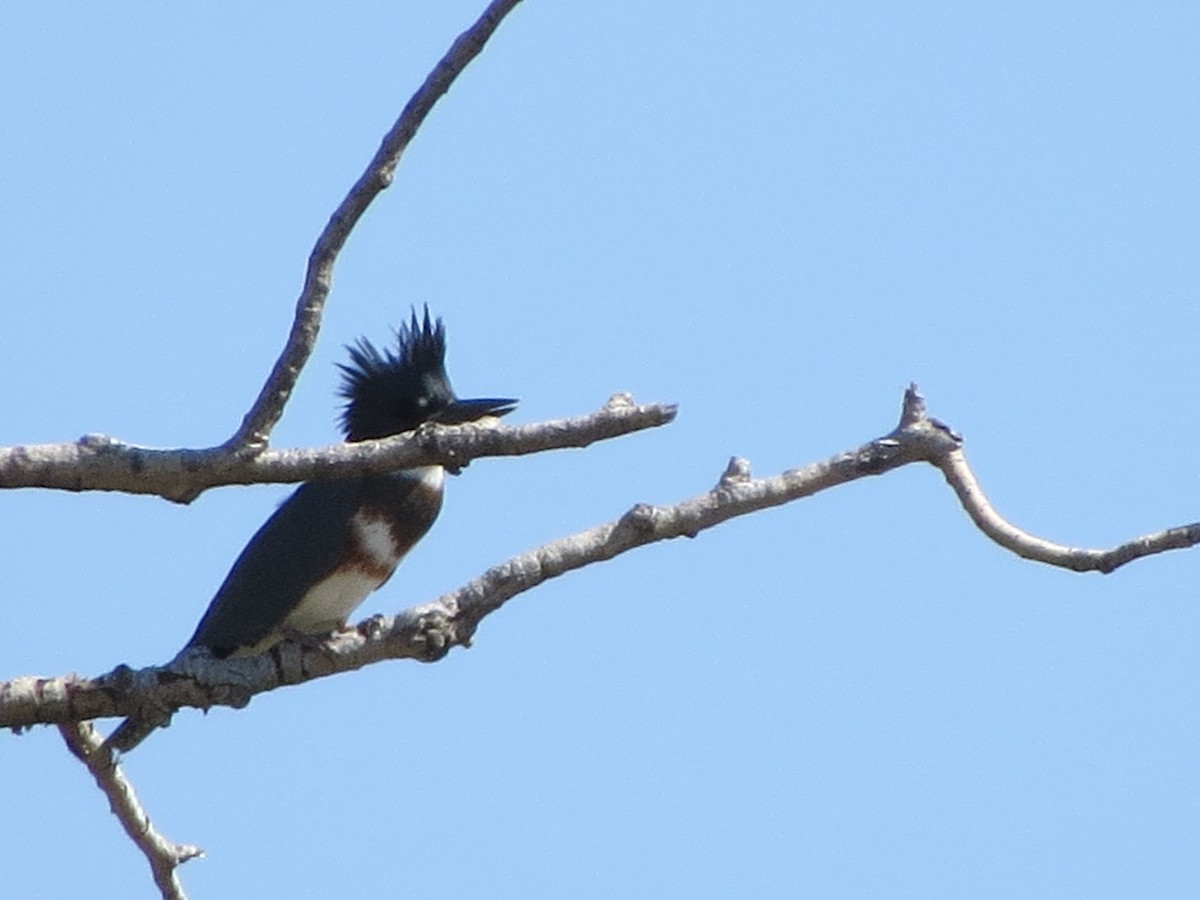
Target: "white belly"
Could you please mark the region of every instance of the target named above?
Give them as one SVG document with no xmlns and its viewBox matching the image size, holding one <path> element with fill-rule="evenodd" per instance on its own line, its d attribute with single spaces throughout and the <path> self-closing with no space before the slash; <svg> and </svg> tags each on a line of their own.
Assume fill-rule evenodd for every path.
<svg viewBox="0 0 1200 900">
<path fill-rule="evenodd" d="M 388 522 L 381 517 L 360 512 L 351 519 L 352 535 L 350 539 L 351 554 L 350 565 L 308 591 L 284 622 L 285 627 L 305 634 L 322 635 L 344 626 L 352 612 L 389 577 L 401 559 L 401 550 Z M 446 475 L 442 466 L 426 466 L 404 473 L 418 480 L 424 488 L 439 493 Z"/>
<path fill-rule="evenodd" d="M 359 513 L 350 521 L 353 532 L 352 542 L 357 549 L 354 567 L 341 570 L 308 591 L 286 620 L 286 627 L 308 634 L 322 634 L 344 626 L 350 614 L 376 589 L 388 578 L 400 559 L 399 548 L 386 521 Z"/>
<path fill-rule="evenodd" d="M 309 591 L 285 621 L 286 626 L 306 634 L 323 634 L 344 626 L 348 617 L 384 580 L 362 571 L 352 570 L 337 573 Z"/>
</svg>

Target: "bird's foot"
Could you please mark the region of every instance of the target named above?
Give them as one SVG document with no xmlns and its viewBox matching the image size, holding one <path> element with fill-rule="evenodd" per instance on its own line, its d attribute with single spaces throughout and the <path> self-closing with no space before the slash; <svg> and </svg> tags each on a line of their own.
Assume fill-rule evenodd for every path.
<svg viewBox="0 0 1200 900">
<path fill-rule="evenodd" d="M 321 647 L 334 632 L 316 633 L 305 632 L 287 625 L 279 627 L 278 632 L 282 638 L 298 644 L 307 649 L 315 649 Z"/>
<path fill-rule="evenodd" d="M 330 631 L 321 633 L 304 632 L 288 626 L 284 626 L 279 629 L 279 634 L 285 639 L 296 643 L 306 649 L 316 649 L 333 654 L 333 649 L 331 644 L 338 636 L 356 633 L 356 629 L 343 622 Z"/>
</svg>

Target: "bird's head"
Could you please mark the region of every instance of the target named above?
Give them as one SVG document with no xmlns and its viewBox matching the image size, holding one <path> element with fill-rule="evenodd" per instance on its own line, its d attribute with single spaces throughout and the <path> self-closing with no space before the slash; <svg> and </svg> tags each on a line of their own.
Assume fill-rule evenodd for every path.
<svg viewBox="0 0 1200 900">
<path fill-rule="evenodd" d="M 426 306 L 422 323 L 413 310 L 410 322 L 396 330 L 397 348 L 380 350 L 363 337 L 349 347 L 350 363 L 338 365 L 344 374 L 340 393 L 347 401 L 341 414 L 347 441 L 359 441 L 390 436 L 414 429 L 426 422 L 460 424 L 491 416 L 502 416 L 513 410 L 517 401 L 503 398 L 459 399 L 454 393 L 445 369 L 445 330 L 441 318 L 432 321 Z"/>
</svg>

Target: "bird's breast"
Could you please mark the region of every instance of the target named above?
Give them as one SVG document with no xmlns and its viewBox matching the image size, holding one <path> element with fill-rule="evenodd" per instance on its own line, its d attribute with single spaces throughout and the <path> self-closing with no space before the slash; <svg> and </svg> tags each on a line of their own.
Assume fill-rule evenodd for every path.
<svg viewBox="0 0 1200 900">
<path fill-rule="evenodd" d="M 287 626 L 303 633 L 319 634 L 343 626 L 349 614 L 389 577 L 401 559 L 402 553 L 389 521 L 364 510 L 357 513 L 351 520 L 348 541 L 349 552 L 335 571 L 309 589 L 287 618 Z"/>
<path fill-rule="evenodd" d="M 287 618 L 288 627 L 304 633 L 319 634 L 344 626 L 350 614 L 375 590 L 389 578 L 403 557 L 428 529 L 440 510 L 444 471 L 441 466 L 430 466 L 396 473 L 373 483 L 373 490 L 350 520 L 344 556 L 337 568 L 327 577 L 310 588 Z"/>
</svg>

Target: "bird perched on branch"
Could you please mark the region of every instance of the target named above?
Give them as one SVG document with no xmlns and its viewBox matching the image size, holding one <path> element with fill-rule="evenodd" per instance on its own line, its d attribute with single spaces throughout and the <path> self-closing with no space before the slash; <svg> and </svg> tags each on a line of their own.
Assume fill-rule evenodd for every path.
<svg viewBox="0 0 1200 900">
<path fill-rule="evenodd" d="M 433 465 L 381 474 L 308 482 L 300 486 L 261 527 L 239 556 L 184 649 L 203 647 L 219 658 L 254 655 L 291 636 L 325 635 L 346 625 L 348 617 L 370 593 L 386 582 L 406 554 L 431 527 L 442 507 L 444 467 Z M 341 417 L 347 442 L 355 442 L 401 434 L 425 423 L 462 424 L 513 411 L 515 399 L 458 399 L 454 393 L 444 366 L 445 332 L 441 319 L 431 322 L 428 307 L 421 323 L 414 310 L 409 324 L 397 329 L 397 349 L 379 350 L 363 337 L 349 347 L 350 363 L 343 365 L 342 395 L 347 400 Z M 114 750 L 129 751 L 169 717 L 129 717 L 105 742 Z"/>
</svg>

